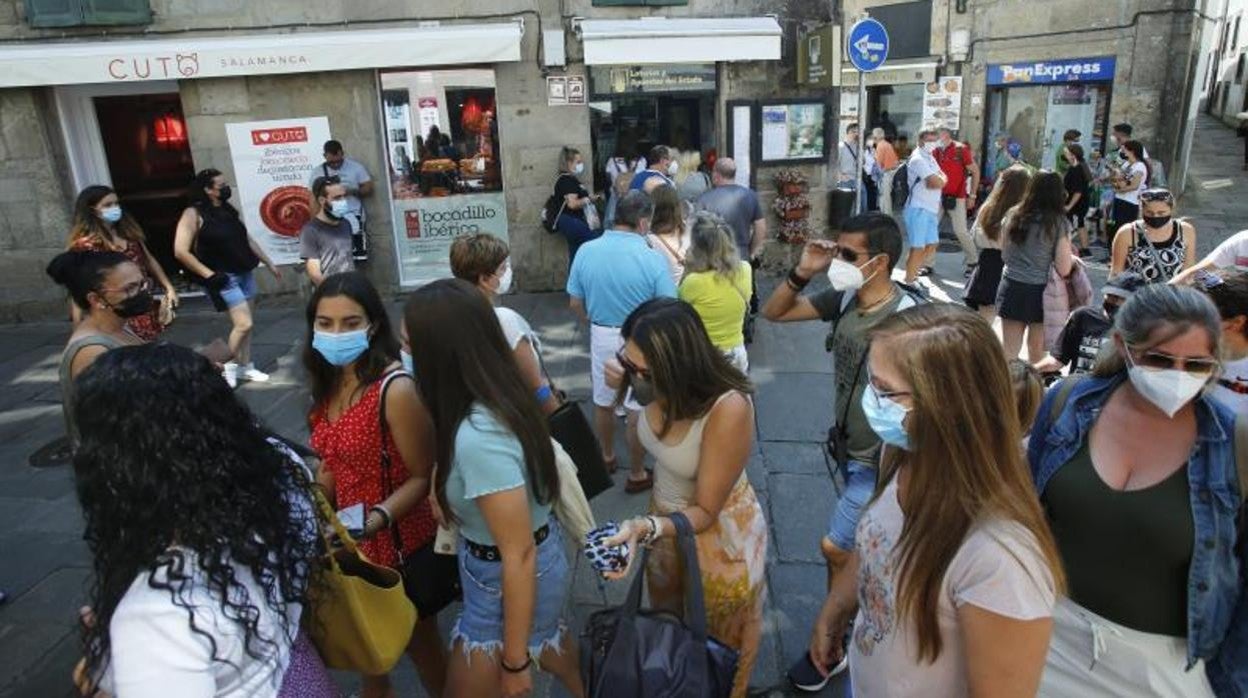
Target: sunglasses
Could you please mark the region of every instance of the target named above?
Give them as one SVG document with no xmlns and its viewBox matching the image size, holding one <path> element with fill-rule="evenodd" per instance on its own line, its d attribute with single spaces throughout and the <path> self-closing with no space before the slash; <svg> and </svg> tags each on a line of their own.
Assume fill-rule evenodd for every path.
<svg viewBox="0 0 1248 698">
<path fill-rule="evenodd" d="M 1219 365 L 1217 360 L 1210 358 L 1198 358 L 1178 357 L 1154 350 L 1149 350 L 1138 354 L 1132 352 L 1135 365 L 1142 368 L 1153 370 L 1180 370 L 1196 376 L 1208 376 L 1215 372 Z"/>
<path fill-rule="evenodd" d="M 838 256 L 844 261 L 855 264 L 865 256 L 869 256 L 871 252 L 861 253 L 849 248 L 838 246 L 837 251 Z"/>
<path fill-rule="evenodd" d="M 637 375 L 643 378 L 650 378 L 650 370 L 639 367 L 625 356 L 622 349 L 615 354 L 617 360 L 627 373 Z"/>
</svg>

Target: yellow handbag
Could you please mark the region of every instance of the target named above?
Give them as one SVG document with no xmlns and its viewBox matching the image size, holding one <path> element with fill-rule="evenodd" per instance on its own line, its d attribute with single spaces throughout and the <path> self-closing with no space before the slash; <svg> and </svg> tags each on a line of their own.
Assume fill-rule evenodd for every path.
<svg viewBox="0 0 1248 698">
<path fill-rule="evenodd" d="M 362 554 L 319 489 L 313 487 L 322 519 L 331 525 L 343 546 L 330 549 L 322 583 L 311 590 L 310 609 L 305 627 L 326 665 L 330 668 L 353 671 L 368 675 L 381 675 L 390 671 L 404 652 L 409 642 L 417 617 L 416 609 L 405 593 L 401 577 L 396 570 L 370 562 Z"/>
</svg>

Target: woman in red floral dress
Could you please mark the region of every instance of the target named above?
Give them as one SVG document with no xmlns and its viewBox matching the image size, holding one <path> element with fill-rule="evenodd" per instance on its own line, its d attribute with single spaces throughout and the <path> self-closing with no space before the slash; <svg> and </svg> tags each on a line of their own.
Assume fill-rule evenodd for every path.
<svg viewBox="0 0 1248 698">
<path fill-rule="evenodd" d="M 91 185 L 82 190 L 76 199 L 73 225 L 67 246 L 69 251 L 108 251 L 121 252 L 137 265 L 150 285 L 159 284 L 164 290 L 164 298 L 153 304 L 151 312 L 129 319 L 126 326 L 135 334 L 146 342 L 154 341 L 172 320 L 179 301 L 178 295 L 165 271 L 146 248 L 143 231 L 135 220 L 120 208 L 118 197 L 114 190 L 104 185 Z M 80 319 L 75 306 L 74 321 Z"/>
<path fill-rule="evenodd" d="M 314 403 L 309 419 L 311 444 L 323 460 L 317 479 L 340 511 L 361 503 L 366 513 L 360 548 L 371 561 L 401 570 L 404 562 L 424 553 L 431 555 L 437 527 L 428 498 L 434 455 L 433 424 L 410 375 L 398 363 L 399 346 L 378 292 L 362 274 L 349 272 L 327 276 L 311 298 L 307 312 L 308 328 L 303 358 Z M 422 598 L 421 584 L 405 574 L 405 586 L 419 613 L 408 652 L 430 696 L 443 694 L 446 666 L 445 648 L 438 632 L 437 613 L 448 601 Z M 391 695 L 389 677 L 364 675 L 362 698 L 383 698 Z M 386 430 L 382 430 L 382 402 L 383 398 Z M 421 572 L 433 570 L 422 563 Z"/>
</svg>

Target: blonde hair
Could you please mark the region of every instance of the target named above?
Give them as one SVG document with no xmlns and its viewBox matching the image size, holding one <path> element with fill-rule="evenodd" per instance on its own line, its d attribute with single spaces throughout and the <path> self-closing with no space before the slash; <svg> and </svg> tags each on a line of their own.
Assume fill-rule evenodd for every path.
<svg viewBox="0 0 1248 698">
<path fill-rule="evenodd" d="M 718 215 L 707 211 L 701 211 L 695 215 L 692 221 L 690 247 L 685 260 L 685 274 L 709 271 L 721 276 L 732 282 L 739 272 L 740 260 L 738 251 L 730 229 L 724 219 Z"/>
<path fill-rule="evenodd" d="M 943 650 L 937 614 L 945 573 L 973 527 L 992 519 L 1018 523 L 1033 535 L 1037 551 L 1047 564 L 1058 594 L 1065 586 L 1058 552 L 1020 448 L 1019 416 L 1004 352 L 992 329 L 977 313 L 961 306 L 941 303 L 917 305 L 897 313 L 882 321 L 870 335 L 874 346 L 878 345 L 909 384 L 913 405 L 905 425 L 911 441 L 909 451 L 888 449 L 882 462 L 875 499 L 905 464 L 910 479 L 899 501 L 906 520 L 895 549 L 899 569 L 896 604 L 898 615 L 913 622 L 917 637 L 917 653 L 920 660 L 934 661 Z"/>
<path fill-rule="evenodd" d="M 674 180 L 678 185 L 683 184 L 686 179 L 691 175 L 697 172 L 702 163 L 702 159 L 700 153 L 695 150 L 678 152 L 675 158 L 678 164 L 678 170 Z"/>
</svg>

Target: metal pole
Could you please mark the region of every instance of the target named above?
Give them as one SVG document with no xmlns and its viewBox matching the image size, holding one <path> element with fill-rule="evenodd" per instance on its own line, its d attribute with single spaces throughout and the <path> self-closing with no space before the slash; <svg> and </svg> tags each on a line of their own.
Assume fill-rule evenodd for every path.
<svg viewBox="0 0 1248 698">
<path fill-rule="evenodd" d="M 854 211 L 855 215 L 863 213 L 863 169 L 865 161 L 865 140 L 866 126 L 865 122 L 866 108 L 866 98 L 865 73 L 859 71 L 858 76 L 859 81 L 858 102 L 858 117 L 859 137 L 856 166 Z"/>
</svg>

